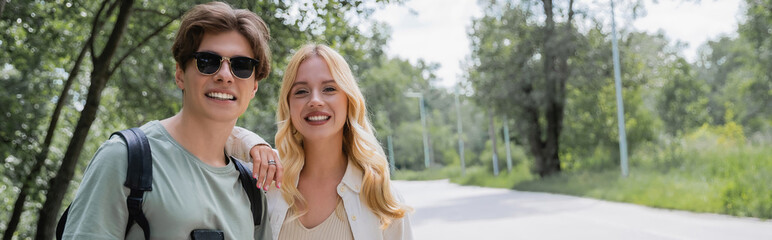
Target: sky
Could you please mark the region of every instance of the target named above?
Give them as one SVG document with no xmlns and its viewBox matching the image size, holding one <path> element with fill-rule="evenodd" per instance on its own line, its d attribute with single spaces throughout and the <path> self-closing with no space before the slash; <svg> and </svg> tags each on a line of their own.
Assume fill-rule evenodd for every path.
<svg viewBox="0 0 772 240">
<path fill-rule="evenodd" d="M 389 56 L 403 58 L 414 62 L 418 59 L 441 64 L 436 74 L 441 79 L 439 86 L 451 87 L 463 76 L 462 65 L 470 53 L 470 47 L 467 30 L 471 24 L 471 19 L 482 17 L 482 10 L 477 4 L 477 0 L 408 0 L 404 5 L 391 4 L 374 12 L 374 19 L 388 23 L 392 28 L 392 35 L 386 51 Z M 688 61 L 695 61 L 697 54 L 697 48 L 706 41 L 724 35 L 736 35 L 737 23 L 740 18 L 740 0 L 702 0 L 698 3 L 678 0 L 660 0 L 655 5 L 649 0 L 645 1 L 647 16 L 635 20 L 632 24 L 636 30 L 654 33 L 661 30 L 673 41 L 680 41 L 688 45 L 682 52 Z M 620 19 L 621 14 L 617 12 L 617 25 L 621 26 L 624 19 Z"/>
</svg>

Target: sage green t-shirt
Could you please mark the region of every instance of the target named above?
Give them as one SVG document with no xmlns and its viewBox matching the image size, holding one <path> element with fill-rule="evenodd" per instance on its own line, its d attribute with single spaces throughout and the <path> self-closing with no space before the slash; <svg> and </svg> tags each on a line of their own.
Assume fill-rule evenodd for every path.
<svg viewBox="0 0 772 240">
<path fill-rule="evenodd" d="M 189 239 L 190 232 L 195 229 L 216 229 L 224 231 L 225 239 L 270 239 L 271 234 L 269 224 L 265 213 L 260 226 L 254 226 L 248 198 L 238 178 L 239 174 L 231 160 L 226 167 L 213 167 L 204 163 L 185 149 L 172 137 L 158 121 L 152 121 L 140 127 L 147 136 L 152 151 L 153 163 L 153 174 L 152 191 L 145 192 L 143 210 L 148 220 L 152 239 Z M 123 239 L 128 218 L 126 199 L 130 192 L 128 188 L 123 186 L 127 172 L 127 148 L 125 143 L 120 137 L 113 137 L 101 146 L 88 166 L 71 207 L 63 237 L 67 239 Z M 143 230 L 135 222 L 125 239 L 144 239 Z M 263 209 L 267 209 L 264 195 L 260 194 L 263 201 Z"/>
</svg>

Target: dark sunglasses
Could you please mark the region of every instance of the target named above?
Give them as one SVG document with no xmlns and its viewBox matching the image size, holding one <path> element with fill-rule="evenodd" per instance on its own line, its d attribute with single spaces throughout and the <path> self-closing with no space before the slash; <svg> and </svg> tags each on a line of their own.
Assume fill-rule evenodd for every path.
<svg viewBox="0 0 772 240">
<path fill-rule="evenodd" d="M 197 69 L 201 74 L 208 75 L 213 75 L 219 71 L 223 61 L 225 60 L 229 61 L 231 72 L 235 77 L 242 79 L 246 79 L 252 76 L 255 67 L 259 62 L 255 59 L 247 57 L 225 57 L 209 52 L 197 52 L 192 55 L 196 62 Z"/>
</svg>

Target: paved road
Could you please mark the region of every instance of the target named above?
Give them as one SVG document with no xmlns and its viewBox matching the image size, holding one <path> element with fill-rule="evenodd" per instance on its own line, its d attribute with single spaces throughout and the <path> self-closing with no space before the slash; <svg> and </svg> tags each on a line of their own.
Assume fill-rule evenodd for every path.
<svg viewBox="0 0 772 240">
<path fill-rule="evenodd" d="M 714 214 L 704 214 L 658 209 L 623 203 L 619 203 L 562 195 L 456 185 L 446 180 L 435 181 L 395 181 L 395 186 L 402 194 L 408 204 L 415 208 L 412 220 L 415 239 L 462 239 L 467 240 L 508 239 L 671 239 L 772 239 L 772 220 L 763 221 L 758 219 L 740 218 Z"/>
</svg>

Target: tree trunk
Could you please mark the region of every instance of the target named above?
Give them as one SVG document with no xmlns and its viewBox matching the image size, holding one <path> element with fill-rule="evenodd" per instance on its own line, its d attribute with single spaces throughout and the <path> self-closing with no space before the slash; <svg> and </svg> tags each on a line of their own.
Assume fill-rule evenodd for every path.
<svg viewBox="0 0 772 240">
<path fill-rule="evenodd" d="M 539 112 L 537 106 L 526 106 L 524 110 L 525 116 L 525 121 L 522 122 L 527 126 L 524 130 L 526 131 L 527 138 L 529 145 L 529 149 L 534 158 L 535 167 L 535 171 L 539 174 L 540 177 L 545 177 L 545 170 L 547 165 L 546 163 L 546 159 L 542 151 L 544 144 L 541 137 L 541 127 L 538 120 L 539 118 Z"/>
<path fill-rule="evenodd" d="M 567 81 L 570 76 L 570 70 L 568 64 L 568 58 L 574 55 L 572 22 L 574 14 L 573 7 L 574 0 L 569 0 L 568 18 L 565 24 L 565 29 L 562 33 L 563 35 L 553 35 L 552 40 L 555 44 L 553 55 L 555 59 L 554 65 L 553 80 L 551 86 L 553 93 L 547 113 L 547 143 L 545 149 L 545 154 L 548 160 L 545 174 L 550 175 L 561 171 L 559 152 L 559 141 L 562 130 L 562 124 L 566 99 L 565 88 Z"/>
<path fill-rule="evenodd" d="M 573 54 L 571 26 L 573 17 L 573 0 L 569 2 L 568 18 L 566 22 L 567 32 L 556 32 L 553 9 L 553 4 L 551 0 L 542 0 L 544 10 L 546 14 L 543 45 L 543 67 L 545 83 L 545 98 L 546 104 L 543 115 L 546 122 L 545 130 L 546 134 L 542 136 L 542 125 L 538 122 L 542 114 L 540 108 L 533 106 L 526 107 L 525 111 L 527 120 L 525 122 L 530 126 L 527 130 L 530 150 L 535 159 L 537 173 L 542 177 L 551 175 L 561 171 L 559 155 L 559 141 L 564 113 L 565 99 L 565 85 L 569 76 L 568 58 Z M 560 34 L 570 34 L 564 37 Z"/>
<path fill-rule="evenodd" d="M 546 143 L 543 149 L 543 157 L 545 161 L 543 171 L 540 175 L 548 176 L 561 171 L 559 155 L 558 156 L 559 145 L 560 127 L 562 120 L 562 113 L 563 109 L 554 102 L 551 102 L 546 115 L 547 117 L 547 130 Z"/>
<path fill-rule="evenodd" d="M 24 210 L 24 204 L 32 188 L 34 180 L 38 177 L 48 155 L 52 141 L 58 122 L 58 120 L 73 82 L 79 73 L 81 63 L 88 50 L 88 46 L 93 38 L 89 38 L 87 42 L 83 47 L 72 68 L 69 76 L 64 85 L 51 118 L 44 142 L 41 148 L 41 152 L 36 155 L 35 162 L 29 174 L 24 178 L 20 192 L 15 202 L 13 211 L 10 220 L 3 236 L 3 240 L 11 240 L 13 235 L 17 228 L 22 214 Z M 5 1 L 0 0 L 0 2 L 5 3 Z"/>
<path fill-rule="evenodd" d="M 11 240 L 18 226 L 22 212 L 24 211 L 24 204 L 25 202 L 31 187 L 30 185 L 33 183 L 34 178 L 29 177 L 33 175 L 28 175 L 22 184 L 21 190 L 15 202 L 13 211 L 7 227 L 3 236 L 3 240 Z M 43 161 L 39 162 L 37 161 L 33 167 L 33 171 L 41 168 Z"/>
<path fill-rule="evenodd" d="M 4 0 L 0 0 L 0 19 L 2 19 L 2 17 L 6 3 L 6 1 Z"/>
<path fill-rule="evenodd" d="M 6 240 L 11 240 L 20 220 L 21 213 L 23 212 L 24 204 L 28 192 L 24 190 L 28 189 L 29 182 L 25 181 L 22 185 L 22 187 L 17 199 L 14 205 L 14 210 L 8 226 L 4 234 L 3 239 Z"/>
<path fill-rule="evenodd" d="M 54 235 L 56 220 L 60 210 L 61 204 L 70 184 L 70 182 L 74 174 L 74 170 L 91 126 L 95 118 L 101 99 L 101 94 L 111 74 L 111 61 L 115 55 L 117 49 L 122 37 L 126 30 L 134 1 L 132 0 L 122 0 L 116 22 L 102 53 L 92 61 L 94 65 L 91 75 L 91 84 L 89 87 L 85 106 L 82 111 L 71 140 L 68 147 L 56 176 L 49 183 L 49 189 L 46 195 L 46 200 L 40 211 L 38 224 L 37 228 L 36 239 L 52 239 Z M 92 56 L 97 53 L 92 52 Z"/>
<path fill-rule="evenodd" d="M 543 68 L 546 84 L 545 94 L 546 106 L 544 115 L 546 122 L 546 138 L 542 143 L 539 153 L 541 154 L 541 169 L 539 169 L 539 175 L 543 177 L 556 173 L 560 171 L 560 162 L 558 154 L 559 128 L 559 119 L 562 114 L 562 108 L 556 106 L 560 95 L 557 92 L 559 82 L 561 81 L 557 62 L 559 61 L 558 48 L 565 47 L 559 45 L 555 27 L 552 0 L 543 0 L 543 5 L 546 17 L 545 32 L 543 44 L 544 53 Z"/>
</svg>

